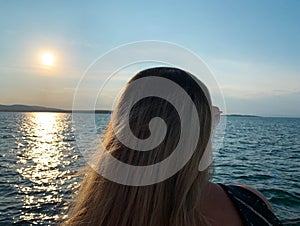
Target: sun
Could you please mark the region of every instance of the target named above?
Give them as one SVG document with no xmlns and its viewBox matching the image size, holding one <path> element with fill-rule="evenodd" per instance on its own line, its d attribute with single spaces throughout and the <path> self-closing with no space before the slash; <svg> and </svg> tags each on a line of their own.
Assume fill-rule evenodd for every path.
<svg viewBox="0 0 300 226">
<path fill-rule="evenodd" d="M 48 66 L 53 66 L 55 62 L 55 56 L 53 54 L 49 53 L 44 53 L 42 56 L 41 60 L 43 65 Z"/>
</svg>

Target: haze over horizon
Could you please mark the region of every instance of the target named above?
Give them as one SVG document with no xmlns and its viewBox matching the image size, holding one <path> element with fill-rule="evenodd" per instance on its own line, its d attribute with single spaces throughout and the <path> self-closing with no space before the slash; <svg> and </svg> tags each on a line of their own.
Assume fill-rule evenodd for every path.
<svg viewBox="0 0 300 226">
<path fill-rule="evenodd" d="M 283 116 L 300 117 L 300 13 L 300 1 L 253 1 L 249 2 L 193 1 L 186 3 L 170 1 L 161 2 L 153 1 L 147 3 L 135 1 L 118 3 L 93 1 L 86 2 L 78 1 L 47 1 L 39 2 L 29 0 L 17 2 L 9 1 L 0 3 L 0 50 L 0 73 L 1 77 L 0 90 L 0 104 L 9 105 L 15 104 L 34 105 L 65 109 L 72 109 L 74 93 L 79 80 L 89 65 L 98 57 L 113 48 L 125 43 L 143 40 L 160 40 L 179 44 L 191 50 L 198 55 L 208 64 L 224 94 L 228 114 L 243 114 L 269 116 Z M 113 97 L 109 96 L 106 105 L 99 105 L 97 109 L 112 106 Z M 132 71 L 127 70 L 127 79 L 133 76 Z"/>
</svg>

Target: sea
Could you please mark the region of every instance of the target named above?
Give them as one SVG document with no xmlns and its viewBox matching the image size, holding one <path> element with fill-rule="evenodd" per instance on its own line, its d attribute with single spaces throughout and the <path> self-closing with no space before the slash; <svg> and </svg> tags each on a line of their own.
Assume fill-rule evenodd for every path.
<svg viewBox="0 0 300 226">
<path fill-rule="evenodd" d="M 81 179 L 77 173 L 86 163 L 76 143 L 75 130 L 72 120 L 72 114 L 66 113 L 37 113 L 0 112 L 0 225 L 55 225 L 66 216 L 67 207 Z M 214 156 L 214 173 L 211 181 L 227 184 L 246 184 L 259 190 L 269 201 L 276 215 L 286 225 L 300 225 L 300 118 L 257 117 L 237 116 L 228 116 L 225 136 L 223 145 Z M 98 134 L 107 126 L 110 114 L 96 114 L 95 118 Z"/>
</svg>

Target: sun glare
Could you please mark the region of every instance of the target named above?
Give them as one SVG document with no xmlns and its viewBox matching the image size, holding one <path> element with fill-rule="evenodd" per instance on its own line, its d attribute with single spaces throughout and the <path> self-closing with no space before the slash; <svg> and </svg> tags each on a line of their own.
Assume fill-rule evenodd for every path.
<svg viewBox="0 0 300 226">
<path fill-rule="evenodd" d="M 46 53 L 42 55 L 42 64 L 46 66 L 53 66 L 55 62 L 55 56 L 53 54 L 49 53 Z"/>
</svg>

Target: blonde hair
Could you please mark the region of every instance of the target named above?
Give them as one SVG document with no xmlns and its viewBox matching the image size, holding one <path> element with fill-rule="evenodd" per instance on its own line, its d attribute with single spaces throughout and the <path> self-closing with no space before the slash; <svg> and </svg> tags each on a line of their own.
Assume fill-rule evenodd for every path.
<svg viewBox="0 0 300 226">
<path fill-rule="evenodd" d="M 200 210 L 200 205 L 204 187 L 208 182 L 210 175 L 210 169 L 199 172 L 197 167 L 208 144 L 211 132 L 211 107 L 209 94 L 205 86 L 198 81 L 190 74 L 180 69 L 165 67 L 147 69 L 140 72 L 129 81 L 128 85 L 132 82 L 143 77 L 154 76 L 168 78 L 182 87 L 190 96 L 196 106 L 200 124 L 200 133 L 195 152 L 185 166 L 171 177 L 159 183 L 145 186 L 132 186 L 119 184 L 106 179 L 89 166 L 87 166 L 78 193 L 75 198 L 69 214 L 63 225 L 89 225 L 112 226 L 187 226 L 206 225 L 205 217 Z M 108 125 L 103 137 L 103 143 L 106 149 L 116 158 L 123 162 L 133 165 L 148 165 L 161 161 L 169 156 L 176 146 L 180 135 L 180 123 L 177 113 L 167 101 L 155 97 L 148 97 L 135 105 L 130 115 L 130 127 L 134 135 L 142 140 L 149 136 L 149 121 L 154 117 L 158 116 L 164 120 L 168 126 L 166 136 L 162 143 L 150 152 L 143 152 L 131 150 L 120 142 L 114 133 L 112 120 Z M 125 104 L 121 96 L 116 109 Z"/>
</svg>

